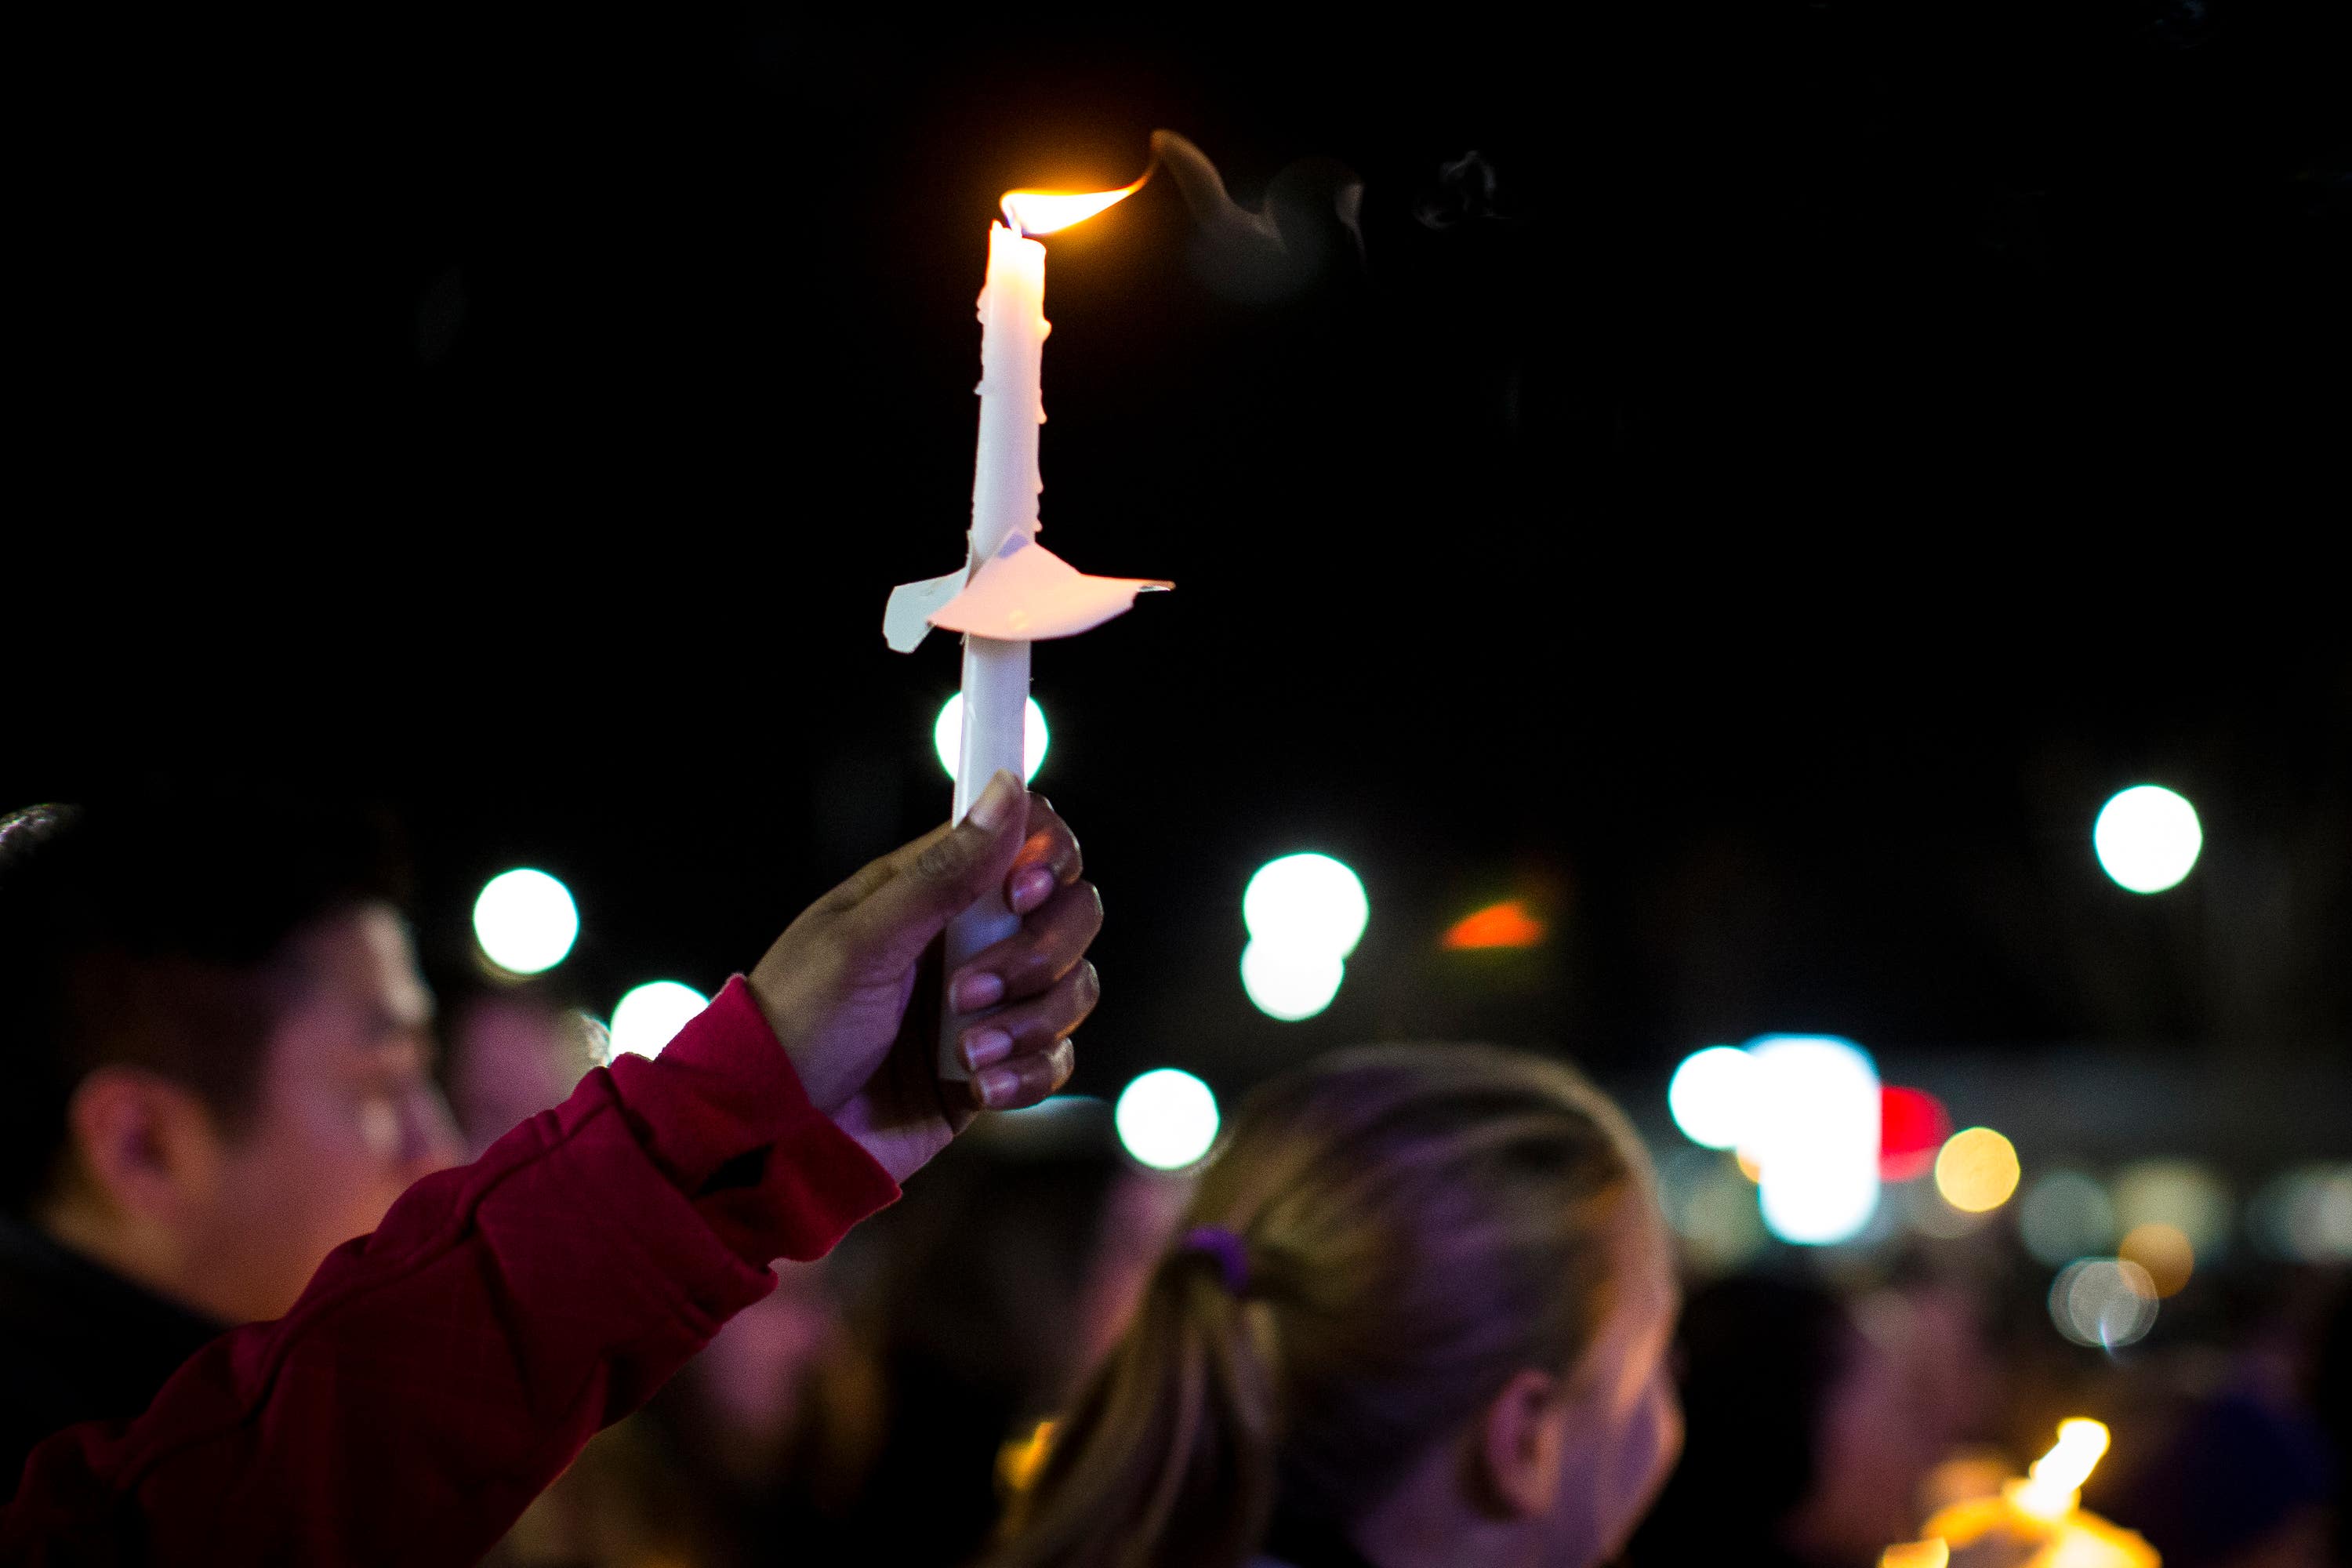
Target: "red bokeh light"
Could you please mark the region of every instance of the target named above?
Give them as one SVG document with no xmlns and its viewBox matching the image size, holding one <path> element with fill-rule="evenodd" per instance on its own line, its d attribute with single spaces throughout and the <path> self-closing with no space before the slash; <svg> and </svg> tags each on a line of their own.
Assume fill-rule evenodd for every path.
<svg viewBox="0 0 2352 1568">
<path fill-rule="evenodd" d="M 1881 1179 L 1889 1183 L 1913 1180 L 1929 1172 L 1944 1142 L 1951 1135 L 1954 1124 L 1948 1111 L 1933 1095 L 1920 1089 L 1885 1085 L 1881 1090 Z"/>
</svg>

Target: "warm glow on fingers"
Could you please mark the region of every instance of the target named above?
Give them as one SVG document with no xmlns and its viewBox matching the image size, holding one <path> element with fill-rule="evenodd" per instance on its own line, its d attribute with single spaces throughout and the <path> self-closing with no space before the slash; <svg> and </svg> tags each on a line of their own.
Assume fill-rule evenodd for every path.
<svg viewBox="0 0 2352 1568">
<path fill-rule="evenodd" d="M 1946 1568 L 1950 1557 L 1948 1544 L 1939 1537 L 1930 1537 L 1926 1540 L 1890 1546 L 1881 1554 L 1880 1568 Z"/>
<path fill-rule="evenodd" d="M 1007 222 L 1019 235 L 1034 236 L 1054 232 L 1091 217 L 1137 192 L 1149 177 L 1148 172 L 1128 186 L 1115 191 L 1090 193 L 1066 193 L 1019 189 L 1005 194 L 1001 205 Z"/>
</svg>

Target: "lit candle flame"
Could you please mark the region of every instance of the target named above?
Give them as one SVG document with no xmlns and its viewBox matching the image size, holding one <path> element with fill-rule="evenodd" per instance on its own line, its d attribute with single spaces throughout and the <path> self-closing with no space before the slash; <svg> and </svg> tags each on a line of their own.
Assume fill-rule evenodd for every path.
<svg viewBox="0 0 2352 1568">
<path fill-rule="evenodd" d="M 2047 1522 L 2062 1519 L 2074 1508 L 2078 1491 L 2109 1446 L 2110 1435 L 2105 1424 L 2087 1418 L 2074 1418 L 2062 1422 L 2055 1445 L 2030 1468 L 2029 1479 L 2014 1488 L 2011 1497 L 2021 1510 Z"/>
<path fill-rule="evenodd" d="M 1114 191 L 1079 194 L 1016 189 L 1003 195 L 1002 206 L 1007 224 L 1019 235 L 1033 236 L 1049 233 L 1075 225 L 1118 203 L 1139 189 L 1149 177 L 1150 171 L 1127 186 Z"/>
</svg>

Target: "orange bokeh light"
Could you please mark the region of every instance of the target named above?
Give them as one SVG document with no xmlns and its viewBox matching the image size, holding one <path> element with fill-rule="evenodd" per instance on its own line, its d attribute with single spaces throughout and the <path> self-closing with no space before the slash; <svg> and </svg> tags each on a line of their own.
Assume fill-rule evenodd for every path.
<svg viewBox="0 0 2352 1568">
<path fill-rule="evenodd" d="M 2171 1297 L 2186 1286 L 2195 1268 L 2195 1249 L 2186 1234 L 2176 1226 L 2152 1221 L 2136 1226 L 2124 1237 L 2117 1248 L 2117 1258 L 2146 1269 L 2158 1297 Z"/>
<path fill-rule="evenodd" d="M 1539 942 L 1547 933 L 1544 922 L 1531 914 L 1523 900 L 1514 899 L 1496 903 L 1472 912 L 1448 928 L 1440 942 L 1445 950 L 1461 951 L 1528 948 Z"/>
</svg>

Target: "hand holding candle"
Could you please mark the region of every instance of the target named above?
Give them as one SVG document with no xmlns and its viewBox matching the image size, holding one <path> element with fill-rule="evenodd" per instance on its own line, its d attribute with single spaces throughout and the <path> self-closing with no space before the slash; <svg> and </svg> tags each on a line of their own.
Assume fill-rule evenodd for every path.
<svg viewBox="0 0 2352 1568">
<path fill-rule="evenodd" d="M 2159 1557 L 2141 1537 L 2079 1508 L 2079 1489 L 2109 1446 L 2109 1430 L 2098 1421 L 2074 1417 L 2061 1424 L 2057 1443 L 2030 1468 L 2028 1478 L 2007 1480 L 1999 1496 L 1969 1500 L 1942 1510 L 1928 1521 L 1923 1540 L 1889 1548 L 1880 1561 L 1885 1568 L 2158 1568 Z"/>
<path fill-rule="evenodd" d="M 1038 426 L 1043 423 L 1042 349 L 1049 328 L 1043 312 L 1045 247 L 1029 236 L 1055 231 L 1102 211 L 1141 187 L 1141 178 L 1121 190 L 1084 195 L 1014 190 L 1003 198 L 1003 222 L 991 226 L 987 279 L 978 305 L 982 328 L 980 433 L 967 562 L 963 570 L 898 588 L 885 612 L 885 637 L 898 651 L 911 651 L 932 625 L 964 631 L 962 729 L 952 815 L 961 821 L 980 787 L 999 769 L 1021 777 L 1031 640 L 1082 632 L 1129 608 L 1137 592 L 1168 583 L 1087 576 L 1036 545 L 1039 493 Z M 993 893 L 956 919 L 945 934 L 947 973 L 1018 931 L 1021 920 Z M 963 1079 L 962 1037 L 974 1021 L 950 998 L 941 1021 L 938 1069 L 944 1079 Z"/>
</svg>

